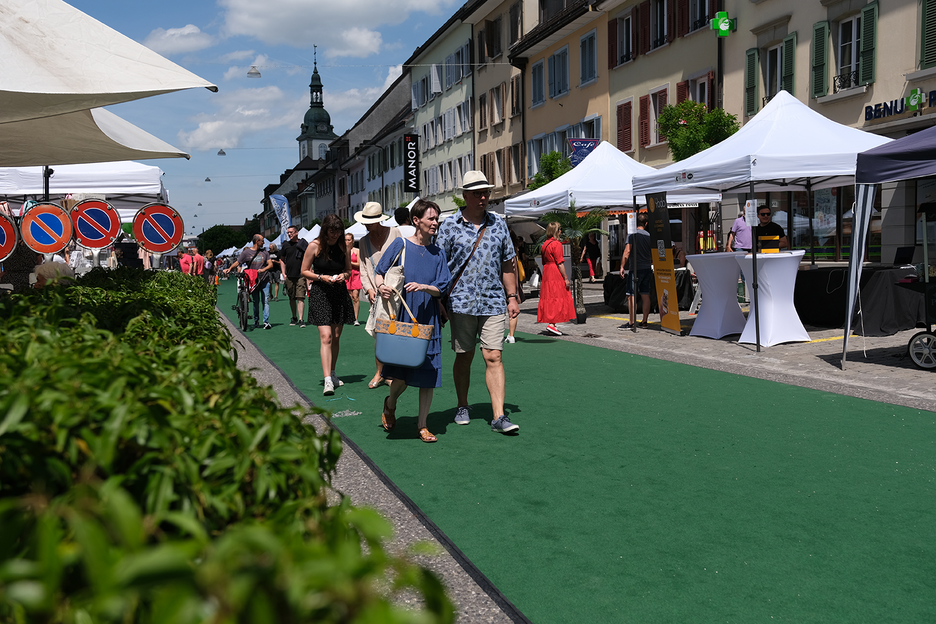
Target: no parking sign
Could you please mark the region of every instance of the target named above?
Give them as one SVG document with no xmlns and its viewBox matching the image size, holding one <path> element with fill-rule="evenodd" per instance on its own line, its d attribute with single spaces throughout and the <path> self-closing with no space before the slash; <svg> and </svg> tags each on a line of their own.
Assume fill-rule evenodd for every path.
<svg viewBox="0 0 936 624">
<path fill-rule="evenodd" d="M 20 230 L 24 243 L 35 252 L 45 254 L 55 254 L 65 249 L 71 240 L 73 232 L 73 227 L 71 219 L 66 211 L 57 204 L 42 203 L 34 206 L 27 211 L 22 220 Z"/>
<path fill-rule="evenodd" d="M 133 222 L 133 233 L 140 246 L 150 253 L 163 254 L 177 247 L 182 240 L 184 232 L 184 225 L 181 217 L 174 209 L 167 205 L 158 203 L 151 203 L 140 209 L 135 216 Z"/>
<path fill-rule="evenodd" d="M 14 223 L 11 218 L 4 214 L 0 213 L 0 262 L 2 262 L 12 254 L 15 249 L 18 242 L 18 231 Z"/>
<path fill-rule="evenodd" d="M 106 201 L 99 199 L 87 199 L 78 202 L 72 209 L 71 216 L 78 244 L 88 249 L 101 249 L 113 243 L 121 232 L 120 218 L 116 209 Z"/>
</svg>

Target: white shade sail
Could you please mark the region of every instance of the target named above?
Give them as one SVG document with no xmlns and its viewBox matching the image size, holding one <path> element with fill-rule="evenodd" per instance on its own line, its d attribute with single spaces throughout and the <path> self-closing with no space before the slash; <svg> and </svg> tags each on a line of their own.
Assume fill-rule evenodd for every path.
<svg viewBox="0 0 936 624">
<path fill-rule="evenodd" d="M 190 88 L 204 87 L 217 92 L 216 86 L 60 0 L 15 0 L 0 3 L 0 56 L 3 60 L 3 72 L 0 84 L 0 124 L 74 112 Z"/>
</svg>

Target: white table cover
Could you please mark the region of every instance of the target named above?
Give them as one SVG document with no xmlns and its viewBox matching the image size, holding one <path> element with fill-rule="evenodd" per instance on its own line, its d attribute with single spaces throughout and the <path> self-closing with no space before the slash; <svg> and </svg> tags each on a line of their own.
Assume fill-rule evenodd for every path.
<svg viewBox="0 0 936 624">
<path fill-rule="evenodd" d="M 702 303 L 689 335 L 719 339 L 727 335 L 741 334 L 745 327 L 746 320 L 737 299 L 737 285 L 741 270 L 736 258 L 746 254 L 737 252 L 686 255 L 686 259 L 692 266 L 698 280 L 702 295 Z"/>
<path fill-rule="evenodd" d="M 757 307 L 755 308 L 753 292 L 750 312 L 739 342 L 753 344 L 757 343 L 755 327 L 755 309 L 759 310 L 760 345 L 766 347 L 789 342 L 808 342 L 810 338 L 797 313 L 793 302 L 795 281 L 799 264 L 806 250 L 796 250 L 791 252 L 783 252 L 771 254 L 758 254 L 758 280 Z M 750 254 L 735 258 L 742 270 L 749 285 L 753 285 L 753 258 Z"/>
</svg>

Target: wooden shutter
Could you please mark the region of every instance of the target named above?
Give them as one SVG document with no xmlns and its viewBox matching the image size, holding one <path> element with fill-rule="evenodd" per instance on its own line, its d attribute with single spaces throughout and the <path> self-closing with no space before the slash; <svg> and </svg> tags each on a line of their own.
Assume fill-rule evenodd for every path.
<svg viewBox="0 0 936 624">
<path fill-rule="evenodd" d="M 633 150 L 632 137 L 632 102 L 627 102 L 617 106 L 617 148 L 624 153 Z"/>
<path fill-rule="evenodd" d="M 715 79 L 716 75 L 714 71 L 709 71 L 707 75 L 708 82 L 707 97 L 707 101 L 706 103 L 709 110 L 713 110 L 716 106 L 716 99 L 715 95 L 716 91 L 716 84 Z"/>
<path fill-rule="evenodd" d="M 858 64 L 858 85 L 865 85 L 875 82 L 875 58 L 876 36 L 876 26 L 878 14 L 878 2 L 872 2 L 861 9 L 861 33 L 860 50 Z"/>
<path fill-rule="evenodd" d="M 640 54 L 647 54 L 650 50 L 651 39 L 650 30 L 650 0 L 646 0 L 639 5 L 639 32 L 638 41 Z"/>
<path fill-rule="evenodd" d="M 790 95 L 794 95 L 795 75 L 795 57 L 797 37 L 795 31 L 784 38 L 782 46 L 782 65 L 781 88 L 787 91 Z"/>
<path fill-rule="evenodd" d="M 639 103 L 639 118 L 638 122 L 639 128 L 638 132 L 639 136 L 639 145 L 642 147 L 650 144 L 650 95 L 640 96 Z"/>
<path fill-rule="evenodd" d="M 677 0 L 677 35 L 684 38 L 689 32 L 691 27 L 690 20 L 690 15 L 689 0 Z"/>
<path fill-rule="evenodd" d="M 550 98 L 555 97 L 557 88 L 556 77 L 556 56 L 553 55 L 548 58 L 547 66 L 548 74 L 548 94 Z"/>
<path fill-rule="evenodd" d="M 818 98 L 826 95 L 828 90 L 828 72 L 827 65 L 829 33 L 829 21 L 821 21 L 813 24 L 812 56 L 810 89 L 812 98 Z"/>
<path fill-rule="evenodd" d="M 676 0 L 666 0 L 666 41 L 670 43 L 676 40 Z"/>
<path fill-rule="evenodd" d="M 678 104 L 688 99 L 689 99 L 689 81 L 684 81 L 677 83 L 676 88 L 676 103 Z"/>
<path fill-rule="evenodd" d="M 608 23 L 608 69 L 614 68 L 617 64 L 618 54 L 617 50 L 618 28 L 618 19 L 611 19 Z"/>
<path fill-rule="evenodd" d="M 747 116 L 753 116 L 758 111 L 758 83 L 759 61 L 759 51 L 756 47 L 746 50 L 745 74 L 744 79 L 744 114 Z"/>
<path fill-rule="evenodd" d="M 925 69 L 936 66 L 936 5 L 933 0 L 922 0 L 922 27 L 921 56 L 920 69 Z"/>
</svg>

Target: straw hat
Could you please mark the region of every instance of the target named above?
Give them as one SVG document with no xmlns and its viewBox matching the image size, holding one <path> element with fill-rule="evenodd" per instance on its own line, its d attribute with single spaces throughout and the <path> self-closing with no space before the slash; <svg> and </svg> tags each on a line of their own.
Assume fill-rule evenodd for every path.
<svg viewBox="0 0 936 624">
<path fill-rule="evenodd" d="M 376 202 L 367 202 L 362 210 L 355 213 L 354 218 L 355 221 L 362 224 L 368 224 L 380 222 L 390 218 L 390 216 L 383 213 L 381 205 Z"/>
<path fill-rule="evenodd" d="M 463 178 L 462 190 L 472 190 L 489 189 L 493 188 L 493 185 L 489 183 L 484 174 L 480 171 L 467 171 Z"/>
</svg>

